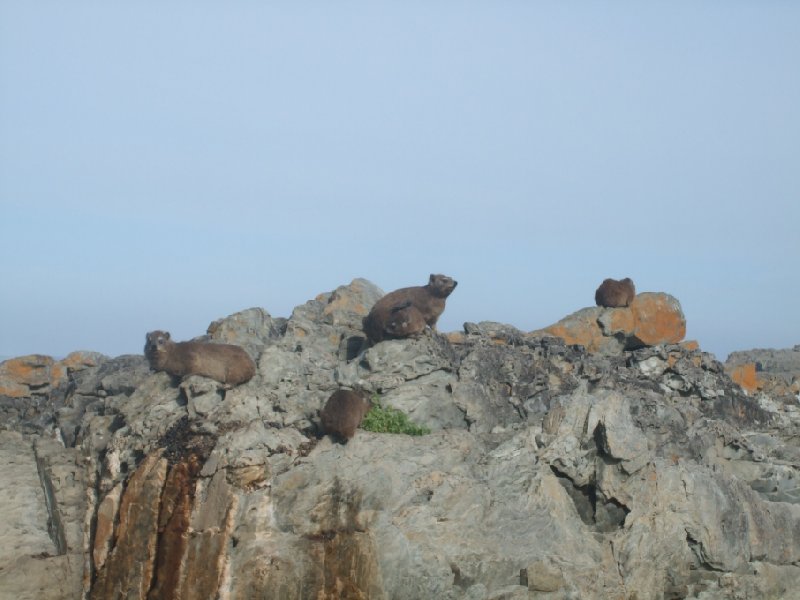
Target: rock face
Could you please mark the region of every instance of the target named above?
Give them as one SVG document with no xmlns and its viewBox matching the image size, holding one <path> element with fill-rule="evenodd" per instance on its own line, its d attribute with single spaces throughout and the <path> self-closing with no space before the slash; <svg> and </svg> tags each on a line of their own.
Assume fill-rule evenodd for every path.
<svg viewBox="0 0 800 600">
<path fill-rule="evenodd" d="M 777 350 L 773 349 L 759 349 L 734 352 L 729 355 L 725 364 L 726 370 L 734 380 L 750 393 L 763 392 L 791 403 L 800 393 L 800 344 L 790 349 Z"/>
<path fill-rule="evenodd" d="M 90 352 L 73 352 L 61 361 L 55 361 L 52 357 L 41 355 L 30 355 L 11 359 L 0 363 L 0 395 L 13 398 L 26 398 L 32 396 L 45 396 L 62 385 L 66 384 L 70 374 L 86 368 L 96 366 L 105 359 L 101 354 Z"/>
<path fill-rule="evenodd" d="M 605 354 L 496 323 L 467 324 L 463 333 L 386 341 L 366 349 L 360 320 L 381 293 L 372 283 L 360 279 L 297 307 L 288 320 L 275 320 L 258 308 L 213 323 L 208 335 L 243 344 L 258 355 L 258 371 L 251 381 L 232 389 L 196 375 L 177 383 L 164 373 L 150 373 L 142 356 L 107 358 L 70 374 L 68 384 L 44 394 L 0 397 L 0 504 L 8 516 L 1 526 L 0 595 L 17 599 L 128 598 L 435 599 L 788 598 L 800 585 L 800 416 L 796 403 L 779 402 L 763 392 L 747 395 L 714 358 L 687 344 L 645 342 L 666 321 L 642 308 L 625 336 L 636 349 Z M 419 437 L 358 431 L 345 446 L 320 435 L 318 413 L 333 390 L 357 384 L 433 432 Z M 670 307 L 669 297 L 644 297 L 643 306 Z M 627 317 L 607 314 L 597 313 L 608 324 Z"/>
<path fill-rule="evenodd" d="M 531 335 L 551 335 L 561 338 L 568 344 L 578 344 L 583 346 L 590 352 L 613 354 L 646 346 L 677 343 L 684 339 L 686 328 L 686 322 L 680 304 L 677 299 L 667 294 L 646 292 L 637 295 L 629 307 L 615 308 L 591 307 L 582 309 L 566 317 L 553 325 L 531 333 Z"/>
</svg>

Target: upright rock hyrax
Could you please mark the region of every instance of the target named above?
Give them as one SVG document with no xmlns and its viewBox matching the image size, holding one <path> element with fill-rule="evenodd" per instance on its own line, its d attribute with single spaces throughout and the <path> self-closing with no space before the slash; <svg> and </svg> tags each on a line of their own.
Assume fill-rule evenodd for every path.
<svg viewBox="0 0 800 600">
<path fill-rule="evenodd" d="M 371 343 L 376 343 L 385 339 L 406 337 L 421 333 L 427 325 L 435 332 L 437 320 L 445 308 L 445 301 L 457 285 L 457 281 L 442 274 L 431 274 L 427 285 L 402 288 L 389 293 L 378 300 L 369 313 L 363 320 L 364 330 Z"/>
<path fill-rule="evenodd" d="M 365 391 L 340 389 L 333 393 L 329 398 L 320 413 L 321 424 L 324 432 L 346 442 L 354 436 L 356 430 L 371 407 L 372 406 Z"/>
<path fill-rule="evenodd" d="M 602 283 L 596 291 L 595 296 L 596 305 L 604 307 L 626 307 L 630 305 L 634 298 L 636 293 L 633 281 L 629 278 L 618 280 L 607 278 Z"/>
<path fill-rule="evenodd" d="M 152 369 L 156 371 L 164 371 L 174 376 L 200 375 L 231 385 L 238 385 L 251 379 L 255 373 L 256 367 L 254 361 L 241 347 L 233 345 L 189 341 L 177 343 L 171 340 L 168 332 L 154 331 L 147 334 L 144 353 Z"/>
</svg>

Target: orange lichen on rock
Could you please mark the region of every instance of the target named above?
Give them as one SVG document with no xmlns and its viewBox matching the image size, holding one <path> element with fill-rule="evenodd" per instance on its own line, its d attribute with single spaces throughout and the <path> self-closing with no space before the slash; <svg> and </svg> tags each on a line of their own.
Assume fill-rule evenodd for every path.
<svg viewBox="0 0 800 600">
<path fill-rule="evenodd" d="M 0 395 L 18 398 L 30 395 L 32 389 L 40 388 L 49 385 L 51 380 L 51 369 L 55 361 L 49 356 L 34 354 L 10 359 L 0 363 Z"/>
<path fill-rule="evenodd" d="M 33 393 L 46 394 L 49 388 L 66 382 L 68 373 L 99 364 L 102 355 L 90 352 L 73 352 L 61 361 L 56 361 L 50 356 L 38 354 L 27 355 L 10 359 L 0 363 L 0 395 L 16 398 L 26 397 Z"/>
<path fill-rule="evenodd" d="M 653 345 L 679 343 L 685 335 L 686 323 L 679 302 L 672 296 L 662 293 L 643 293 L 636 296 L 630 307 L 618 308 L 591 307 L 582 309 L 546 328 L 529 333 L 533 336 L 550 335 L 562 338 L 568 345 L 576 344 L 584 346 L 589 352 L 599 352 L 609 354 L 617 353 L 623 350 Z"/>
<path fill-rule="evenodd" d="M 630 332 L 635 329 L 636 321 L 632 309 L 628 308 L 611 308 L 606 309 L 604 323 L 600 324 L 604 326 L 604 333 L 607 335 L 612 335 L 617 332 Z"/>
<path fill-rule="evenodd" d="M 363 316 L 367 316 L 369 309 L 360 301 L 361 297 L 360 293 L 364 286 L 357 281 L 354 281 L 348 290 L 349 293 L 343 293 L 337 290 L 333 292 L 327 300 L 327 304 L 323 310 L 323 315 L 327 316 L 332 315 L 338 312 L 348 312 Z M 324 301 L 324 295 L 320 300 Z"/>
<path fill-rule="evenodd" d="M 742 387 L 747 392 L 752 393 L 758 390 L 761 386 L 756 371 L 756 365 L 753 363 L 745 363 L 747 364 L 738 365 L 734 367 L 729 371 L 729 375 L 733 381 Z"/>
<path fill-rule="evenodd" d="M 666 294 L 654 293 L 643 293 L 636 296 L 631 306 L 635 324 L 632 334 L 642 345 L 649 346 L 664 343 L 678 343 L 685 337 L 686 329 L 686 322 L 679 303 L 675 298 Z"/>
<path fill-rule="evenodd" d="M 58 361 L 57 365 L 70 372 L 79 371 L 91 367 L 97 366 L 102 360 L 102 355 L 96 352 L 76 351 L 70 353 L 63 359 Z"/>
<path fill-rule="evenodd" d="M 604 339 L 603 333 L 598 324 L 598 318 L 604 309 L 598 308 L 585 308 L 540 331 L 534 332 L 530 335 L 550 335 L 561 338 L 569 345 L 581 345 L 591 352 L 596 352 L 600 350 Z"/>
</svg>

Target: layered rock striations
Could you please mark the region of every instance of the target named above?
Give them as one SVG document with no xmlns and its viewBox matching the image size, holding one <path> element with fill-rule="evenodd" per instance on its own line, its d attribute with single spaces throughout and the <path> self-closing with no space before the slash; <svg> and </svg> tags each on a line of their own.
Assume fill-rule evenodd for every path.
<svg viewBox="0 0 800 600">
<path fill-rule="evenodd" d="M 149 371 L 143 356 L 99 357 L 67 369 L 63 378 L 41 375 L 22 383 L 22 395 L 0 396 L 0 494 L 9 518 L 1 528 L 0 596 L 17 598 L 345 599 L 710 598 L 788 598 L 800 585 L 800 415 L 796 402 L 778 401 L 764 392 L 746 393 L 711 355 L 683 342 L 681 308 L 667 296 L 640 294 L 629 308 L 599 309 L 591 319 L 609 340 L 577 346 L 574 339 L 526 333 L 498 323 L 466 323 L 464 333 L 385 341 L 368 348 L 359 323 L 382 292 L 369 282 L 358 280 L 297 307 L 289 319 L 274 319 L 262 309 L 250 309 L 211 324 L 207 337 L 243 345 L 259 359 L 255 378 L 233 389 L 196 375 L 180 380 Z M 357 384 L 432 432 L 418 437 L 358 431 L 345 446 L 321 435 L 317 413 L 335 390 Z"/>
</svg>

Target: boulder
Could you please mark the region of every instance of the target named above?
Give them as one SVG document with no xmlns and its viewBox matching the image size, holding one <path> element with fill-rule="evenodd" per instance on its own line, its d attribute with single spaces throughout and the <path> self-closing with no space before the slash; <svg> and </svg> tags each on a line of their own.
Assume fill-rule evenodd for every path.
<svg viewBox="0 0 800 600">
<path fill-rule="evenodd" d="M 223 319 L 219 319 L 208 325 L 206 338 L 212 341 L 242 346 L 255 360 L 265 347 L 280 338 L 285 328 L 285 319 L 273 319 L 266 310 L 257 307 L 238 312 Z"/>
<path fill-rule="evenodd" d="M 686 323 L 680 304 L 676 298 L 664 293 L 645 292 L 637 295 L 629 307 L 618 308 L 589 307 L 580 310 L 546 328 L 529 333 L 528 336 L 537 337 L 549 335 L 561 338 L 568 344 L 582 345 L 590 352 L 596 352 L 604 354 L 618 354 L 622 351 L 661 344 L 678 343 L 685 337 Z"/>
<path fill-rule="evenodd" d="M 24 397 L 38 393 L 46 393 L 54 379 L 61 379 L 63 375 L 62 371 L 55 367 L 56 362 L 52 357 L 35 354 L 10 359 L 0 363 L 0 395 L 16 398 Z"/>
</svg>

